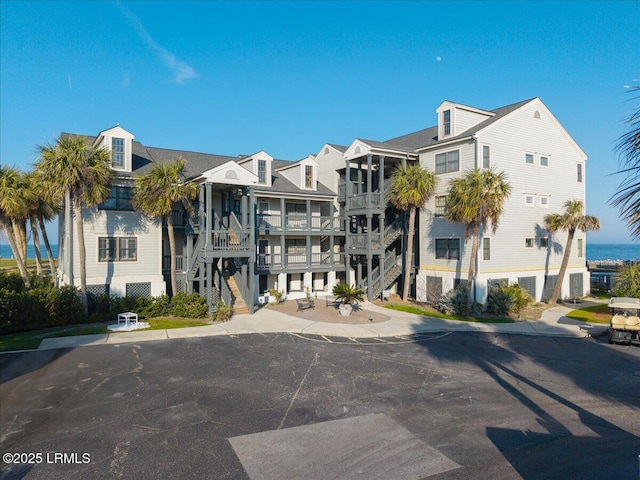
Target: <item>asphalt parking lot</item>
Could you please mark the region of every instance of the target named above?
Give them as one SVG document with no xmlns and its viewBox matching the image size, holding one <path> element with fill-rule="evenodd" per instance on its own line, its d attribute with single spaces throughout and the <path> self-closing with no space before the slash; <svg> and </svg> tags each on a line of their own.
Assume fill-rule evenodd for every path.
<svg viewBox="0 0 640 480">
<path fill-rule="evenodd" d="M 638 478 L 640 447 L 640 348 L 607 344 L 605 338 L 574 339 L 457 332 L 361 341 L 309 335 L 281 334 L 237 335 L 109 345 L 0 355 L 0 438 L 3 460 L 1 478 L 31 479 L 70 478 L 204 478 L 227 479 L 347 478 L 442 479 L 547 479 L 552 478 L 611 479 Z"/>
</svg>

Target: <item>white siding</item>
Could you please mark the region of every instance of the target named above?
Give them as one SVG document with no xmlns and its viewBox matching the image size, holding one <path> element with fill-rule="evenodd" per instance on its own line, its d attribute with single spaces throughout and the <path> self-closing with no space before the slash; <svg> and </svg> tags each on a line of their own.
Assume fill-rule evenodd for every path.
<svg viewBox="0 0 640 480">
<path fill-rule="evenodd" d="M 459 135 L 480 123 L 490 117 L 486 115 L 475 112 L 460 108 L 455 108 L 453 113 L 454 121 L 454 127 L 453 131 L 454 135 Z"/>
<path fill-rule="evenodd" d="M 86 257 L 87 284 L 123 283 L 130 282 L 159 282 L 163 280 L 162 273 L 162 230 L 161 223 L 148 220 L 140 214 L 133 212 L 125 212 L 105 211 L 93 209 L 83 211 Z M 128 262 L 98 262 L 98 237 L 137 237 L 137 260 Z M 79 262 L 74 262 L 74 275 L 79 278 Z M 76 241 L 74 247 L 74 258 L 78 258 L 79 253 Z"/>
<path fill-rule="evenodd" d="M 435 259 L 435 238 L 464 238 L 464 227 L 433 216 L 436 195 L 446 194 L 448 180 L 475 166 L 477 157 L 481 162 L 482 144 L 491 145 L 491 167 L 505 172 L 512 189 L 496 232 L 486 232 L 491 238 L 491 260 L 483 261 L 481 240 L 478 252 L 478 292 L 482 298 L 487 279 L 504 277 L 516 282 L 518 277 L 536 276 L 538 301 L 542 293 L 545 274 L 555 275 L 560 267 L 567 238 L 566 232 L 560 232 L 552 236 L 544 230 L 544 216 L 551 213 L 562 213 L 564 202 L 568 200 L 585 200 L 584 166 L 582 183 L 577 182 L 576 164 L 585 162 L 584 154 L 554 119 L 541 102 L 535 100 L 476 134 L 477 145 L 461 147 L 461 173 L 439 175 L 435 193 L 422 211 L 420 237 L 427 240 L 421 243 L 421 268 L 426 274 L 443 276 L 443 291 L 453 286 L 453 277 L 466 278 L 470 260 L 471 239 L 461 250 L 461 262 Z M 586 273 L 585 261 L 586 243 L 585 234 L 578 231 L 572 247 L 568 270 L 563 287 L 563 295 L 569 292 L 569 273 Z M 421 162 L 431 169 L 435 168 L 435 154 L 453 147 L 431 152 L 421 154 Z M 584 238 L 583 257 L 578 257 L 577 238 Z M 525 206 L 525 194 L 534 196 L 534 207 Z M 534 165 L 525 164 L 525 153 L 533 153 Z M 525 248 L 525 238 L 534 238 L 534 248 Z M 549 247 L 540 247 L 541 237 L 549 237 Z M 540 156 L 548 157 L 548 167 L 540 164 Z M 540 206 L 540 197 L 548 199 L 548 207 Z M 585 280 L 584 286 L 587 291 L 590 283 Z M 541 118 L 533 118 L 536 110 Z"/>
<path fill-rule="evenodd" d="M 318 164 L 317 177 L 319 182 L 320 182 L 335 192 L 338 193 L 339 175 L 338 170 L 344 169 L 346 164 L 344 156 L 340 152 L 329 146 L 325 146 L 318 154 L 315 159 Z M 324 153 L 326 148 L 328 149 L 328 153 Z"/>
</svg>

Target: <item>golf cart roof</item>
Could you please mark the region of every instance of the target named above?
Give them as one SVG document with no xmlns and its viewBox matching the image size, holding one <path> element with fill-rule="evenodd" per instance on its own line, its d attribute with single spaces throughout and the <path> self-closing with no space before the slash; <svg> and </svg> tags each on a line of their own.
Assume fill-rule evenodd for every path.
<svg viewBox="0 0 640 480">
<path fill-rule="evenodd" d="M 636 298 L 626 297 L 612 297 L 609 302 L 609 308 L 636 309 L 640 309 L 640 299 Z"/>
</svg>

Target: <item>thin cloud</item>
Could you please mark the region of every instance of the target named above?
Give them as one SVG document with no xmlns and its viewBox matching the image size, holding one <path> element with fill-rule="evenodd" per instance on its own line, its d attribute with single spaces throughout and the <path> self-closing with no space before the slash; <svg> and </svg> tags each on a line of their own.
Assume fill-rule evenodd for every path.
<svg viewBox="0 0 640 480">
<path fill-rule="evenodd" d="M 200 77 L 191 66 L 180 60 L 172 53 L 156 42 L 146 30 L 144 26 L 132 12 L 119 0 L 116 4 L 127 17 L 134 27 L 138 34 L 150 49 L 156 53 L 173 72 L 173 78 L 176 83 L 181 84 L 188 80 Z"/>
</svg>

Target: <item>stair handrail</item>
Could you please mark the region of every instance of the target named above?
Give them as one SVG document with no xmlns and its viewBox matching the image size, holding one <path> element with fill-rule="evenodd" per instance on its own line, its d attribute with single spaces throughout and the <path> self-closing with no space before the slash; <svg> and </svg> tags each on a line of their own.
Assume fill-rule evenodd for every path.
<svg viewBox="0 0 640 480">
<path fill-rule="evenodd" d="M 203 254 L 203 249 L 201 244 L 203 235 L 199 235 L 193 248 L 193 255 L 191 259 L 189 259 L 189 266 L 188 271 L 191 272 L 200 260 Z"/>
<path fill-rule="evenodd" d="M 249 305 L 248 296 L 248 287 L 242 280 L 242 275 L 239 269 L 233 275 L 234 280 L 242 297 L 246 304 Z"/>
</svg>

